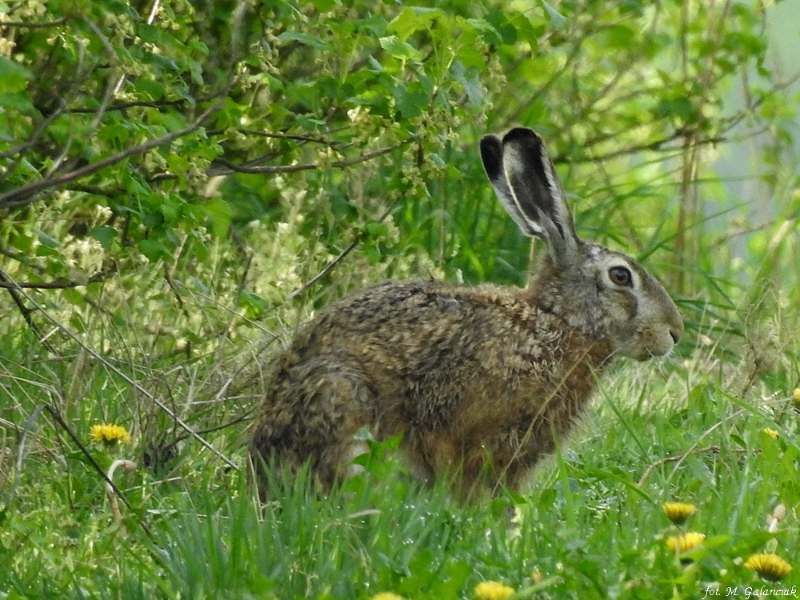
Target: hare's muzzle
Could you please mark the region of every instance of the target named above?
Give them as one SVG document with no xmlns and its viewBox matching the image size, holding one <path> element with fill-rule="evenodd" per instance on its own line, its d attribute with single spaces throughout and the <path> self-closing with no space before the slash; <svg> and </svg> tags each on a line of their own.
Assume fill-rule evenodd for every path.
<svg viewBox="0 0 800 600">
<path fill-rule="evenodd" d="M 643 361 L 669 354 L 681 338 L 683 331 L 683 322 L 677 310 L 668 323 L 658 323 L 646 324 L 639 329 L 637 346 L 629 356 L 635 359 Z"/>
</svg>

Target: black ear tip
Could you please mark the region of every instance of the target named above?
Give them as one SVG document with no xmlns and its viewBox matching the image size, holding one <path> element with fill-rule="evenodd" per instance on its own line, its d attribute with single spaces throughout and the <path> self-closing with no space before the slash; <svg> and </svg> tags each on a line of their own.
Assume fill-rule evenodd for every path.
<svg viewBox="0 0 800 600">
<path fill-rule="evenodd" d="M 541 144 L 541 138 L 533 130 L 523 127 L 517 127 L 512 129 L 504 136 L 503 141 L 504 144 L 509 143 L 519 142 L 531 144 Z"/>
<path fill-rule="evenodd" d="M 502 158 L 503 148 L 502 141 L 496 135 L 486 135 L 480 141 L 480 151 L 483 163 L 489 177 L 493 177 L 502 170 Z"/>
<path fill-rule="evenodd" d="M 496 135 L 490 134 L 482 137 L 480 141 L 480 148 L 482 154 L 489 152 L 499 151 L 502 152 L 502 143 L 500 139 Z"/>
</svg>

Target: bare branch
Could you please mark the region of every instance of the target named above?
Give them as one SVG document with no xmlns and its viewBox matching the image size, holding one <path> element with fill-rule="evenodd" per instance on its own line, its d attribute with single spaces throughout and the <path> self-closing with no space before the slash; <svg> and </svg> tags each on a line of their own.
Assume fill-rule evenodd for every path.
<svg viewBox="0 0 800 600">
<path fill-rule="evenodd" d="M 5 27 L 26 28 L 30 29 L 43 28 L 55 27 L 66 24 L 67 20 L 66 17 L 49 22 L 0 22 L 0 26 Z"/>
<path fill-rule="evenodd" d="M 16 286 L 16 282 L 6 273 L 0 268 L 0 286 L 6 289 L 31 330 L 43 346 L 51 353 L 57 354 L 56 350 L 34 321 L 31 315 L 35 311 L 24 304 L 23 296 L 27 296 L 24 291 L 17 287 L 9 287 L 8 284 Z"/>
<path fill-rule="evenodd" d="M 156 101 L 135 101 L 112 104 L 107 107 L 108 111 L 124 110 L 137 107 L 154 108 L 160 109 L 165 107 L 178 106 L 205 102 L 211 100 L 208 98 L 198 99 L 193 103 L 185 99 Z M 78 107 L 70 110 L 71 113 L 76 114 L 94 113 L 98 112 L 101 108 L 92 108 Z"/>
<path fill-rule="evenodd" d="M 17 286 L 9 276 L 4 271 L 0 270 L 0 286 L 4 288 L 8 289 L 13 301 L 17 307 L 23 318 L 30 328 L 39 339 L 42 339 L 41 332 L 36 324 L 31 317 L 32 310 L 25 305 L 17 290 Z"/>
<path fill-rule="evenodd" d="M 340 147 L 342 144 L 336 141 L 330 140 L 320 137 L 305 135 L 275 133 L 260 131 L 249 129 L 238 130 L 243 134 L 274 139 L 281 139 L 305 142 L 315 143 L 328 146 L 334 148 Z"/>
<path fill-rule="evenodd" d="M 91 276 L 85 281 L 78 281 L 58 280 L 50 282 L 24 282 L 20 283 L 11 281 L 0 272 L 0 289 L 18 290 L 21 289 L 69 289 L 103 281 L 116 272 L 115 271 L 100 271 Z"/>
<path fill-rule="evenodd" d="M 603 154 L 592 155 L 585 157 L 568 158 L 565 156 L 557 156 L 553 159 L 555 163 L 568 162 L 573 164 L 589 162 L 594 162 L 606 160 L 642 151 L 675 151 L 680 149 L 675 147 L 664 148 L 665 145 L 674 140 L 679 139 L 687 135 L 687 132 L 679 130 L 669 136 L 652 142 L 647 142 L 633 145 Z M 695 140 L 692 142 L 697 145 L 704 145 L 721 143 L 727 141 L 726 137 L 719 136 Z"/>
<path fill-rule="evenodd" d="M 308 163 L 295 165 L 251 166 L 236 165 L 223 159 L 217 159 L 216 162 L 225 168 L 213 168 L 208 171 L 208 176 L 215 176 L 228 175 L 232 173 L 267 174 L 288 173 L 319 169 L 317 165 Z M 332 162 L 329 166 L 335 168 L 344 168 L 374 159 L 410 144 L 414 139 L 410 139 L 354 158 Z M 0 203 L 3 199 L 0 195 Z"/>
<path fill-rule="evenodd" d="M 101 41 L 106 51 L 111 68 L 108 76 L 106 86 L 101 103 L 92 121 L 91 128 L 92 131 L 96 130 L 99 126 L 114 96 L 118 91 L 125 79 L 125 73 L 121 74 L 118 79 L 114 82 L 114 75 L 117 70 L 118 62 L 116 52 L 109 39 L 105 36 L 100 28 L 90 19 L 83 17 L 83 20 Z"/>
<path fill-rule="evenodd" d="M 202 124 L 218 107 L 221 101 L 219 98 L 188 126 L 178 131 L 173 132 L 118 153 L 65 174 L 36 181 L 0 195 L 0 208 L 13 208 L 30 204 L 36 201 L 34 195 L 42 191 L 60 186 L 70 182 L 92 174 L 104 168 L 168 143 L 190 134 L 199 128 Z"/>
</svg>

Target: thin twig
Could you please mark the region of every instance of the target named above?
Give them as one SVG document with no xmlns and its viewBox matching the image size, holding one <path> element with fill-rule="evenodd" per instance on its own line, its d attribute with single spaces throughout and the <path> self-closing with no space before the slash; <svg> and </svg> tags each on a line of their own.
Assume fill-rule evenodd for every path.
<svg viewBox="0 0 800 600">
<path fill-rule="evenodd" d="M 136 101 L 124 102 L 112 104 L 106 108 L 110 111 L 122 111 L 131 108 L 141 107 L 148 108 L 155 108 L 159 109 L 167 107 L 180 106 L 188 104 L 193 106 L 210 100 L 210 98 L 202 98 L 191 101 L 185 99 L 154 101 Z M 98 108 L 79 107 L 69 110 L 73 114 L 90 114 L 98 112 Z"/>
<path fill-rule="evenodd" d="M 0 287 L 7 289 L 23 318 L 31 330 L 45 347 L 49 351 L 56 355 L 57 353 L 52 345 L 43 335 L 41 331 L 31 317 L 33 310 L 26 306 L 19 292 L 21 289 L 7 273 L 0 268 Z"/>
<path fill-rule="evenodd" d="M 574 164 L 590 162 L 593 163 L 643 151 L 677 151 L 681 148 L 663 148 L 664 145 L 688 135 L 685 130 L 677 130 L 673 134 L 655 141 L 636 144 L 603 154 L 593 154 L 582 158 L 578 157 L 573 158 L 565 155 L 558 155 L 553 158 L 553 163 L 567 163 Z M 728 141 L 727 137 L 719 136 L 695 140 L 696 145 L 705 145 L 722 143 Z M 592 146 L 588 142 L 587 147 Z"/>
<path fill-rule="evenodd" d="M 109 73 L 103 96 L 97 111 L 94 116 L 89 130 L 93 132 L 98 128 L 107 110 L 118 90 L 117 84 L 123 82 L 126 74 L 120 75 L 119 79 L 116 83 L 112 83 L 113 79 L 118 67 L 118 58 L 115 50 L 109 39 L 105 36 L 100 28 L 90 19 L 83 17 L 82 19 L 90 28 L 101 41 L 108 57 L 109 65 Z"/>
<path fill-rule="evenodd" d="M 69 289 L 103 281 L 115 273 L 116 271 L 108 270 L 110 271 L 100 271 L 94 274 L 85 281 L 78 281 L 58 280 L 50 282 L 16 282 L 9 280 L 1 270 L 0 272 L 0 289 L 18 290 L 19 289 Z"/>
<path fill-rule="evenodd" d="M 711 445 L 706 447 L 693 449 L 679 455 L 663 458 L 650 465 L 645 471 L 637 484 L 637 488 L 642 488 L 644 484 L 654 470 L 658 467 L 671 462 L 681 462 L 691 455 L 705 453 L 711 453 L 718 454 L 720 450 L 719 445 Z M 734 449 L 735 451 L 742 452 L 747 452 L 747 449 Z"/>
<path fill-rule="evenodd" d="M 58 411 L 52 405 L 43 405 L 41 408 L 48 411 L 55 421 L 66 431 L 69 436 L 89 461 L 92 466 L 103 479 L 107 485 L 122 501 L 129 510 L 133 511 L 133 507 L 119 488 L 109 477 L 93 456 L 76 435 L 65 421 Z M 137 521 L 143 530 L 154 543 L 156 542 L 155 536 L 143 520 Z"/>
<path fill-rule="evenodd" d="M 364 237 L 362 232 L 358 237 L 345 248 L 335 259 L 330 262 L 317 274 L 299 288 L 289 294 L 286 299 L 290 301 L 304 294 L 310 288 L 329 273 L 348 256 L 351 251 L 357 247 Z"/>
<path fill-rule="evenodd" d="M 249 420 L 256 408 L 251 408 L 242 414 L 231 420 L 222 424 L 207 428 L 202 430 L 198 430 L 197 433 L 203 435 L 226 429 L 241 422 Z M 168 450 L 189 437 L 187 434 L 179 434 L 174 440 L 162 447 L 162 450 Z"/>
<path fill-rule="evenodd" d="M 348 256 L 350 252 L 358 246 L 364 238 L 366 233 L 361 231 L 357 236 L 337 257 L 330 262 L 317 274 L 299 288 L 292 292 L 287 297 L 288 302 L 304 294 L 310 288 L 328 274 Z M 396 199 L 379 218 L 376 222 L 381 223 L 389 216 L 397 203 Z"/>
<path fill-rule="evenodd" d="M 251 135 L 274 139 L 279 139 L 315 143 L 335 148 L 340 147 L 343 143 L 332 140 L 328 140 L 324 138 L 305 135 L 276 133 L 247 129 L 237 130 L 246 135 Z"/>
<path fill-rule="evenodd" d="M 221 364 L 221 359 L 225 344 L 229 338 L 229 334 L 234 320 L 237 318 L 238 314 L 236 311 L 231 311 L 223 328 L 219 335 L 219 344 L 216 353 L 218 359 L 214 364 Z M 244 289 L 253 258 L 252 254 L 248 253 L 245 258 L 242 274 L 237 285 L 236 291 L 233 298 L 232 306 L 238 306 Z"/>
<path fill-rule="evenodd" d="M 198 434 L 182 419 L 152 393 L 122 371 L 85 343 L 42 307 L 30 296 L 23 290 L 17 290 L 47 318 L 55 327 L 80 346 L 95 359 L 100 362 L 135 389 L 146 397 L 168 415 L 178 425 L 231 468 L 238 471 L 239 467 Z"/>
<path fill-rule="evenodd" d="M 164 273 L 164 278 L 169 288 L 176 300 L 179 309 L 184 316 L 188 319 L 190 315 L 187 310 L 174 281 L 167 262 L 165 260 L 163 269 Z"/>
<path fill-rule="evenodd" d="M 18 446 L 14 477 L 14 482 L 10 494 L 7 506 L 9 507 L 13 505 L 20 482 L 23 462 L 25 453 L 25 447 L 29 433 L 39 415 L 45 407 L 45 405 L 38 405 L 26 420 L 22 429 Z"/>
<path fill-rule="evenodd" d="M 28 28 L 30 29 L 54 27 L 66 24 L 67 20 L 66 18 L 61 18 L 54 21 L 48 22 L 0 22 L 0 27 L 5 27 Z"/>
</svg>

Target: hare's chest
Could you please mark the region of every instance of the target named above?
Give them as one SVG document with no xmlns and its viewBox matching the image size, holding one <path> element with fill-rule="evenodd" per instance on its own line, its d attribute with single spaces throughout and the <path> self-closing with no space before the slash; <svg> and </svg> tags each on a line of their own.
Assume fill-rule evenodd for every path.
<svg viewBox="0 0 800 600">
<path fill-rule="evenodd" d="M 531 385 L 544 385 L 564 377 L 569 365 L 582 360 L 579 349 L 574 357 L 570 352 L 578 346 L 572 332 L 562 330 L 549 315 L 540 315 L 538 319 L 510 320 L 496 331 L 481 345 L 479 361 L 488 366 L 490 370 L 502 375 L 509 381 Z"/>
</svg>

